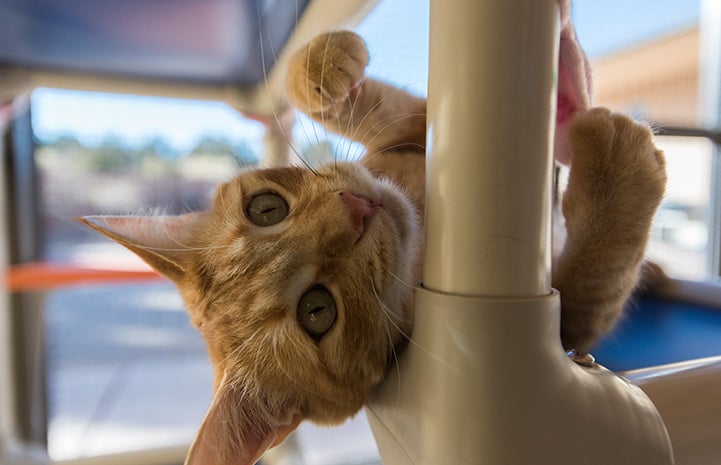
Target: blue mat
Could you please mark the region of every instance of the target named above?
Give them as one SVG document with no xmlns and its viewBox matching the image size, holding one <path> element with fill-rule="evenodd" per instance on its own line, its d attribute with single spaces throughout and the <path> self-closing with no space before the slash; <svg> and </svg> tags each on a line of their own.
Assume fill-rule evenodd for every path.
<svg viewBox="0 0 721 465">
<path fill-rule="evenodd" d="M 712 356 L 721 355 L 721 309 L 708 308 L 699 305 L 662 300 L 654 298 L 644 298 L 630 304 L 626 317 L 618 326 L 614 332 L 609 335 L 590 352 L 596 357 L 597 362 L 614 371 L 622 371 L 659 365 Z"/>
</svg>

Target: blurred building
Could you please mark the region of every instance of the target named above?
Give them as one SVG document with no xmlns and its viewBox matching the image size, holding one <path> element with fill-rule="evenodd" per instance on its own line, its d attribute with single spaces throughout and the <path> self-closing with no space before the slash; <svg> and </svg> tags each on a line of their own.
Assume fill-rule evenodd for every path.
<svg viewBox="0 0 721 465">
<path fill-rule="evenodd" d="M 594 99 L 596 104 L 631 113 L 638 117 L 663 125 L 694 127 L 702 124 L 699 98 L 700 41 L 698 25 L 667 35 L 660 36 L 634 46 L 598 57 L 592 61 L 594 73 Z"/>
</svg>

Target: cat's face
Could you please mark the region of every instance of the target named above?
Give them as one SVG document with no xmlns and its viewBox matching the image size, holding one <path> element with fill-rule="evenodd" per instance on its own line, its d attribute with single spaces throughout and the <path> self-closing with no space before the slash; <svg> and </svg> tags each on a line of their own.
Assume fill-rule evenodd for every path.
<svg viewBox="0 0 721 465">
<path fill-rule="evenodd" d="M 247 172 L 220 186 L 209 211 L 173 217 L 89 217 L 84 221 L 130 248 L 177 284 L 193 321 L 206 340 L 216 376 L 216 400 L 229 398 L 213 420 L 213 406 L 205 423 L 251 422 L 258 429 L 277 429 L 306 418 L 328 423 L 339 422 L 360 409 L 371 388 L 381 380 L 396 347 L 411 328 L 412 268 L 416 258 L 416 217 L 414 207 L 396 188 L 371 176 L 364 168 L 352 163 L 335 163 L 313 171 L 301 168 L 282 168 Z M 223 410 L 237 410 L 230 419 Z M 253 441 L 241 436 L 240 442 Z M 204 430 L 218 427 L 204 425 Z"/>
<path fill-rule="evenodd" d="M 334 421 L 360 408 L 369 387 L 380 381 L 394 346 L 409 328 L 407 271 L 414 256 L 414 216 L 408 202 L 386 183 L 379 182 L 358 166 L 344 163 L 321 168 L 316 174 L 307 169 L 288 168 L 251 172 L 219 187 L 209 215 L 189 278 L 179 283 L 195 321 L 208 342 L 213 361 L 221 372 L 239 373 L 257 380 L 257 385 L 286 391 L 291 385 L 305 416 L 322 421 Z"/>
</svg>

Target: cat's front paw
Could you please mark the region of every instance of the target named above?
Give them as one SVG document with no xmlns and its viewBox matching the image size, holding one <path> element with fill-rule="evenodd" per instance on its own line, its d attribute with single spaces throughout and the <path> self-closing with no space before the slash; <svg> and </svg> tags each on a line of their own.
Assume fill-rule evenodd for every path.
<svg viewBox="0 0 721 465">
<path fill-rule="evenodd" d="M 654 145 L 652 132 L 648 126 L 621 114 L 613 113 L 604 108 L 596 108 L 577 116 L 571 126 L 569 134 L 573 155 L 568 186 L 563 202 L 563 210 L 570 236 L 578 229 L 596 230 L 603 235 L 605 230 L 609 240 L 615 237 L 614 231 L 625 236 L 625 243 L 637 236 L 643 247 L 654 214 L 664 194 L 666 182 L 665 160 L 662 152 Z"/>
<path fill-rule="evenodd" d="M 364 71 L 369 59 L 366 45 L 362 38 L 353 32 L 344 30 L 325 33 L 318 36 L 294 54 L 290 60 L 287 81 L 288 97 L 296 107 L 307 113 L 312 114 L 332 111 L 334 107 L 345 102 L 349 97 L 353 97 L 358 90 L 364 75 Z"/>
</svg>

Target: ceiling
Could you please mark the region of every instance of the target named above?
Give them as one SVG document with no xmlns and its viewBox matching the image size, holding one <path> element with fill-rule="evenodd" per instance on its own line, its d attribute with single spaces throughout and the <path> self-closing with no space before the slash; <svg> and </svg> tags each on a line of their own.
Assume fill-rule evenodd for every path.
<svg viewBox="0 0 721 465">
<path fill-rule="evenodd" d="M 0 0 L 0 64 L 36 68 L 151 78 L 167 78 L 193 82 L 250 85 L 260 82 L 274 64 L 275 58 L 291 34 L 310 0 L 20 0 Z"/>
<path fill-rule="evenodd" d="M 245 113 L 269 118 L 286 105 L 284 94 L 285 65 L 293 51 L 319 33 L 334 28 L 351 28 L 369 13 L 380 0 L 0 0 L 0 102 L 12 100 L 39 87 L 49 87 L 222 101 Z"/>
</svg>

